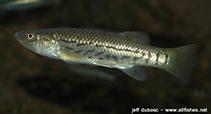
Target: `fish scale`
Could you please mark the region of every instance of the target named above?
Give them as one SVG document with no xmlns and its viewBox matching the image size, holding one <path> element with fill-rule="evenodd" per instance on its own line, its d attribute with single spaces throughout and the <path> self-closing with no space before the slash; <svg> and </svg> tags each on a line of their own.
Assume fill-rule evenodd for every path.
<svg viewBox="0 0 211 114">
<path fill-rule="evenodd" d="M 70 35 L 67 35 L 67 34 L 71 32 L 68 31 L 69 32 L 64 32 L 62 33 L 67 33 L 63 35 L 62 34 L 58 36 L 64 36 L 58 38 L 61 42 L 59 43 L 69 43 L 70 47 L 74 48 L 72 49 L 76 48 L 75 52 L 78 52 L 78 47 L 81 46 L 87 45 L 92 46 L 90 47 L 94 50 L 96 50 L 92 52 L 92 57 L 96 57 L 97 56 L 101 53 L 101 54 L 105 52 L 108 52 L 108 54 L 112 54 L 118 58 L 114 60 L 120 60 L 120 59 L 122 55 L 127 56 L 124 54 L 131 55 L 127 57 L 133 56 L 132 55 L 131 52 L 133 51 L 131 50 L 130 50 L 126 47 L 127 48 L 123 49 L 120 43 L 121 42 L 122 44 L 122 39 L 126 39 L 123 37 L 111 34 L 110 36 L 113 36 L 112 39 L 108 40 L 105 38 L 109 38 L 109 34 L 105 32 L 101 32 L 101 34 L 99 34 L 100 32 L 99 33 L 95 31 L 90 35 L 91 36 L 89 37 L 94 39 L 88 43 L 86 42 L 88 41 L 84 41 L 84 35 L 86 32 L 89 33 L 91 32 L 90 31 L 73 31 L 71 33 L 72 33 L 71 38 L 66 38 Z M 108 42 L 113 42 L 115 43 L 110 44 L 110 46 L 104 44 L 108 44 Z M 124 51 L 131 51 L 130 54 L 128 54 Z M 79 40 L 75 42 L 68 42 L 71 41 L 75 41 L 76 38 Z M 79 51 L 82 53 L 86 53 L 88 52 Z M 101 56 L 101 61 L 103 57 L 104 58 L 106 58 Z M 108 50 L 112 51 L 109 53 Z M 86 43 L 81 43 L 81 42 L 85 42 Z M 74 45 L 72 44 L 70 43 L 74 43 Z M 134 47 L 136 46 L 132 46 L 130 47 Z M 89 51 L 91 50 L 87 50 L 85 51 Z M 82 48 L 79 49 L 83 49 L 83 46 Z M 105 56 L 106 53 L 103 55 Z M 99 59 L 100 57 L 98 58 L 95 59 Z M 118 46 L 119 48 L 116 47 Z M 101 50 L 103 51 L 98 51 Z M 140 55 L 139 57 L 141 58 Z M 150 58 L 145 58 L 148 59 Z M 105 42 L 106 40 L 107 42 Z M 123 43 L 125 43 L 124 41 Z M 129 43 L 128 45 L 130 45 Z M 138 55 L 137 53 L 136 55 Z M 108 49 L 105 49 L 106 48 Z M 90 59 L 90 56 L 89 57 Z"/>
<path fill-rule="evenodd" d="M 149 66 L 159 68 L 164 70 L 174 75 L 180 79 L 186 82 L 190 79 L 193 70 L 197 47 L 196 44 L 189 45 L 176 48 L 163 48 L 155 47 L 150 45 L 150 39 L 148 35 L 143 32 L 137 31 L 115 33 L 96 30 L 83 29 L 69 28 L 53 28 L 55 29 L 50 29 L 30 30 L 18 32 L 15 35 L 17 39 L 22 45 L 40 55 L 55 59 L 59 59 L 64 61 L 70 64 L 74 63 L 81 64 L 88 64 L 102 66 L 112 68 L 117 68 L 121 70 L 127 74 L 135 79 L 140 80 L 145 80 L 148 74 L 146 70 L 143 66 Z"/>
</svg>

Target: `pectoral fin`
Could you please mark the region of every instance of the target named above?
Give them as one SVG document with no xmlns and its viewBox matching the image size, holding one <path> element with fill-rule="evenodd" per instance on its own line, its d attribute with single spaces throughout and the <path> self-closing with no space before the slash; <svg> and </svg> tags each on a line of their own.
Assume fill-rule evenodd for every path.
<svg viewBox="0 0 211 114">
<path fill-rule="evenodd" d="M 131 77 L 139 81 L 144 81 L 147 77 L 148 73 L 146 69 L 142 66 L 133 66 L 133 67 L 121 69 L 122 71 Z"/>
</svg>

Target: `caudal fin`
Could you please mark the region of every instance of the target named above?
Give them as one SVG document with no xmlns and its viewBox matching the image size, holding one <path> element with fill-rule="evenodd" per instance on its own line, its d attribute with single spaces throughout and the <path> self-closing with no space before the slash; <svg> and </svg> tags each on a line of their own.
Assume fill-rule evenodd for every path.
<svg viewBox="0 0 211 114">
<path fill-rule="evenodd" d="M 189 45 L 176 48 L 172 49 L 168 49 L 169 53 L 172 53 L 172 57 L 171 55 L 169 61 L 168 65 L 162 68 L 163 69 L 168 72 L 169 72 L 174 75 L 181 80 L 185 82 L 188 82 L 190 79 L 192 75 L 194 67 L 195 59 L 196 58 L 197 46 L 196 44 L 191 44 L 193 45 Z"/>
</svg>

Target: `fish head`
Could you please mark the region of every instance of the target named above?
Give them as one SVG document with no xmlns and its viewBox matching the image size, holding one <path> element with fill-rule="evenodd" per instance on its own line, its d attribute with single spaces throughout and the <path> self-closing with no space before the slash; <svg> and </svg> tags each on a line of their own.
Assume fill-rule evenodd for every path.
<svg viewBox="0 0 211 114">
<path fill-rule="evenodd" d="M 34 30 L 29 30 L 25 31 L 17 32 L 15 35 L 16 39 L 25 47 L 34 52 L 42 56 L 48 57 L 56 59 L 59 59 L 59 52 L 57 51 L 59 47 L 58 48 L 58 43 L 55 38 L 54 35 L 50 34 L 47 32 L 40 31 Z"/>
</svg>

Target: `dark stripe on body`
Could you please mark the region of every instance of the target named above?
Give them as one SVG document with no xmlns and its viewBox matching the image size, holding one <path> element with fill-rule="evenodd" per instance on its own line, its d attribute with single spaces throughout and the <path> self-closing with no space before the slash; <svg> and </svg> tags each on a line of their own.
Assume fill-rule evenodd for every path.
<svg viewBox="0 0 211 114">
<path fill-rule="evenodd" d="M 88 50 L 82 55 L 86 55 L 87 53 L 94 52 L 94 50 Z"/>
<path fill-rule="evenodd" d="M 109 59 L 111 56 L 107 54 L 105 55 L 105 59 L 109 60 Z"/>
<path fill-rule="evenodd" d="M 84 50 L 76 50 L 75 53 L 79 53 L 83 51 Z"/>
<path fill-rule="evenodd" d="M 94 55 L 97 56 L 98 56 L 104 53 L 105 52 L 100 52 L 96 54 Z"/>
<path fill-rule="evenodd" d="M 105 46 L 101 45 L 96 44 L 95 47 L 103 47 Z"/>
<path fill-rule="evenodd" d="M 114 58 L 113 59 L 117 61 L 118 59 L 118 57 L 114 55 L 110 57 Z"/>
<path fill-rule="evenodd" d="M 69 47 L 64 47 L 70 50 L 73 50 L 75 48 Z"/>
<path fill-rule="evenodd" d="M 156 58 L 157 60 L 156 61 L 156 65 L 166 65 L 168 64 L 168 54 L 164 53 L 162 54 L 158 54 Z M 165 55 L 165 62 L 162 64 L 158 64 L 159 62 L 159 61 L 160 56 L 164 55 Z"/>
<path fill-rule="evenodd" d="M 136 51 L 132 51 L 128 49 L 117 49 L 116 47 L 108 46 L 104 46 L 107 48 L 114 49 L 120 51 L 129 51 L 134 52 Z"/>
<path fill-rule="evenodd" d="M 142 58 L 140 57 L 133 57 L 133 59 L 134 63 L 140 59 Z"/>
<path fill-rule="evenodd" d="M 76 44 L 76 46 L 88 45 L 86 44 L 88 43 L 83 43 L 79 44 Z"/>
<path fill-rule="evenodd" d="M 107 54 L 103 57 L 107 60 L 113 59 L 117 61 L 118 60 L 118 56 L 113 55 L 109 55 Z"/>
<path fill-rule="evenodd" d="M 107 48 L 116 50 L 121 51 L 128 51 L 136 53 L 137 53 L 141 52 L 138 50 L 132 51 L 128 49 L 119 49 L 115 47 L 110 46 L 106 46 L 97 44 L 93 45 L 96 47 L 106 47 Z M 90 45 L 94 43 L 91 42 L 89 43 L 79 43 L 75 45 L 77 46 L 86 45 Z M 71 41 L 73 40 L 69 41 L 68 41 L 64 39 L 59 39 L 62 41 L 66 43 L 76 43 L 76 41 Z"/>
<path fill-rule="evenodd" d="M 140 51 L 139 50 L 135 50 L 134 53 L 140 53 Z"/>
<path fill-rule="evenodd" d="M 101 58 L 97 58 L 100 60 L 104 60 L 104 58 L 100 57 Z"/>
<path fill-rule="evenodd" d="M 155 65 L 158 65 L 158 59 L 159 55 L 160 54 L 156 53 L 156 61 Z"/>
<path fill-rule="evenodd" d="M 166 55 L 166 60 L 164 64 L 165 65 L 167 65 L 168 61 L 168 54 L 164 54 Z"/>
<path fill-rule="evenodd" d="M 148 51 L 148 58 L 146 59 L 146 63 L 147 65 L 151 57 L 150 51 Z"/>
<path fill-rule="evenodd" d="M 122 56 L 121 58 L 122 60 L 127 59 L 131 58 L 129 57 L 131 56 Z"/>
</svg>

